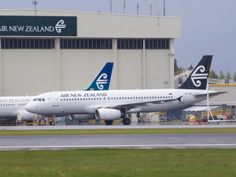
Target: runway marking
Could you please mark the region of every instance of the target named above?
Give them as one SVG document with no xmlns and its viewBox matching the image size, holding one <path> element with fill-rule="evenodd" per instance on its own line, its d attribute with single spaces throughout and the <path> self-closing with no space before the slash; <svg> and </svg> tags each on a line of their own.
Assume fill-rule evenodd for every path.
<svg viewBox="0 0 236 177">
<path fill-rule="evenodd" d="M 71 145 L 59 146 L 55 146 L 57 145 L 51 146 L 0 146 L 0 151 L 9 150 L 53 150 L 72 149 L 85 149 L 90 148 L 88 149 L 95 148 L 119 148 L 138 149 L 146 149 L 171 148 L 176 149 L 195 148 L 236 148 L 236 144 L 163 144 L 157 145 L 159 144 L 140 145 L 136 144 L 138 145 L 75 145 L 69 146 Z"/>
</svg>

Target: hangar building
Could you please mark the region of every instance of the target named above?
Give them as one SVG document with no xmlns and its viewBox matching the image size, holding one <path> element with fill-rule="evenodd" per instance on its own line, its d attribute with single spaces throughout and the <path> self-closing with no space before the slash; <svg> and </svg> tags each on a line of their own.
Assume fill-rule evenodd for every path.
<svg viewBox="0 0 236 177">
<path fill-rule="evenodd" d="M 55 11 L 37 10 L 39 11 L 27 10 L 0 10 L 0 96 L 28 95 L 35 95 L 43 92 L 55 90 L 82 90 L 89 86 L 90 83 L 98 72 L 107 61 L 114 62 L 113 74 L 110 89 L 118 89 L 169 88 L 174 87 L 174 39 L 180 36 L 180 19 L 177 17 L 168 17 L 124 15 Z"/>
</svg>

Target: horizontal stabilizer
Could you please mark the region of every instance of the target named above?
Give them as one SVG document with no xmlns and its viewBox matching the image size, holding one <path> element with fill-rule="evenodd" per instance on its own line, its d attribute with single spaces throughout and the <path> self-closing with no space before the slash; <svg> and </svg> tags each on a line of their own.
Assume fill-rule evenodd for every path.
<svg viewBox="0 0 236 177">
<path fill-rule="evenodd" d="M 209 97 L 213 97 L 219 95 L 227 93 L 228 92 L 220 92 L 214 91 L 216 92 L 209 92 Z M 207 93 L 202 93 L 204 94 L 199 94 L 193 95 L 196 97 L 208 96 L 207 95 Z"/>
</svg>

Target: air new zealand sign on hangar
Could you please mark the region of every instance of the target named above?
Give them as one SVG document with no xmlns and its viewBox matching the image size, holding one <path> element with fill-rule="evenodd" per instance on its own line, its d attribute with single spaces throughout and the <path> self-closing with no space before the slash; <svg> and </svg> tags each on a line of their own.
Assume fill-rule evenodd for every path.
<svg viewBox="0 0 236 177">
<path fill-rule="evenodd" d="M 77 36 L 77 17 L 71 16 L 0 16 L 0 36 Z"/>
</svg>

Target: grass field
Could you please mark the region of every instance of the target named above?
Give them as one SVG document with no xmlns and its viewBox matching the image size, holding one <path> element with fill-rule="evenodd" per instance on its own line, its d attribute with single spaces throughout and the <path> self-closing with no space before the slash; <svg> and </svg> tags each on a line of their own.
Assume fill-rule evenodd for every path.
<svg viewBox="0 0 236 177">
<path fill-rule="evenodd" d="M 84 135 L 103 134 L 203 134 L 210 133 L 208 134 L 217 133 L 221 133 L 219 134 L 226 133 L 236 133 L 236 128 L 181 128 L 174 129 L 166 128 L 167 129 L 161 128 L 163 129 L 97 129 L 83 130 L 79 129 L 75 130 L 0 130 L 0 136 L 13 135 L 26 135 L 24 136 L 31 135 Z"/>
<path fill-rule="evenodd" d="M 170 149 L 148 150 L 106 149 L 82 149 L 84 150 L 52 151 L 16 151 L 0 152 L 0 176 L 3 177 L 55 177 L 76 177 L 80 176 L 87 177 L 132 177 L 130 176 L 139 177 L 221 177 L 236 177 L 236 149 L 194 149 L 178 150 Z"/>
</svg>

